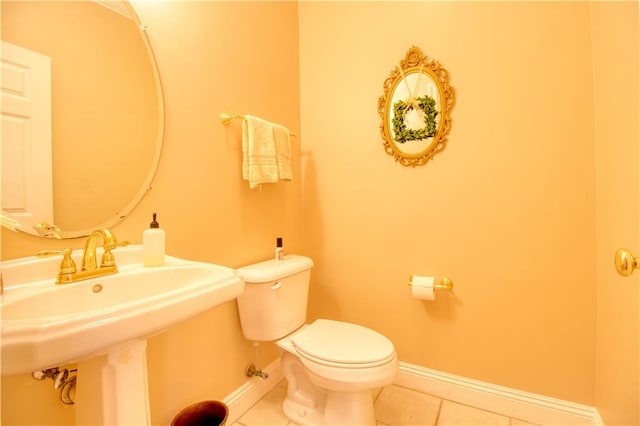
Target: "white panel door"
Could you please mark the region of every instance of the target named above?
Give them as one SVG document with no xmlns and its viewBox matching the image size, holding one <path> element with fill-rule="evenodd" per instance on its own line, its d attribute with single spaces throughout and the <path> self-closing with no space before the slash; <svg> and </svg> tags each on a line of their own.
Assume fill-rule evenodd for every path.
<svg viewBox="0 0 640 426">
<path fill-rule="evenodd" d="M 53 223 L 52 147 L 51 110 L 51 61 L 49 57 L 9 43 L 2 41 L 0 54 L 1 70 L 1 126 L 1 195 L 2 209 L 5 214 L 29 226 L 42 222 Z"/>
</svg>

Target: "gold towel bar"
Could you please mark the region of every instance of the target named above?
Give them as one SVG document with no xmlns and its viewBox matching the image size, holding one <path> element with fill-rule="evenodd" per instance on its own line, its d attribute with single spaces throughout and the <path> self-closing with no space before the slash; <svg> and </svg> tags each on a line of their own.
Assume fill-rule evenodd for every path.
<svg viewBox="0 0 640 426">
<path fill-rule="evenodd" d="M 241 114 L 235 114 L 237 113 L 232 114 L 222 113 L 220 115 L 220 119 L 223 125 L 228 126 L 232 119 L 240 119 L 244 120 L 245 116 Z M 295 137 L 297 137 L 296 133 L 290 132 L 290 136 Z"/>
<path fill-rule="evenodd" d="M 232 119 L 243 119 L 244 121 L 244 115 L 237 114 L 233 114 L 221 113 L 220 115 L 220 119 L 224 126 L 228 126 Z"/>
</svg>

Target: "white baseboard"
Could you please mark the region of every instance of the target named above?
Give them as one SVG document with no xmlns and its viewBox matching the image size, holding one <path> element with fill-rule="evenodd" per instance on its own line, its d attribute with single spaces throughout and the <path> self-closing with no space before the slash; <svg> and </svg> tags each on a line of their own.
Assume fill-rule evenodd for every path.
<svg viewBox="0 0 640 426">
<path fill-rule="evenodd" d="M 267 393 L 283 380 L 283 375 L 279 357 L 261 371 L 268 374 L 268 378 L 253 377 L 224 398 L 223 401 L 229 408 L 229 413 L 226 424 L 231 425 L 241 416 L 246 412 Z"/>
<path fill-rule="evenodd" d="M 448 400 L 537 424 L 565 426 L 605 426 L 597 410 L 593 407 L 544 396 L 462 377 L 403 362 L 401 362 L 397 378 L 395 384 Z"/>
<path fill-rule="evenodd" d="M 597 410 L 593 407 L 522 391 L 462 377 L 403 362 L 401 362 L 395 384 L 441 398 L 533 423 L 548 426 L 605 426 Z M 253 377 L 222 400 L 229 408 L 228 424 L 232 424 L 283 379 L 279 358 L 262 370 L 268 374 L 268 379 Z"/>
</svg>

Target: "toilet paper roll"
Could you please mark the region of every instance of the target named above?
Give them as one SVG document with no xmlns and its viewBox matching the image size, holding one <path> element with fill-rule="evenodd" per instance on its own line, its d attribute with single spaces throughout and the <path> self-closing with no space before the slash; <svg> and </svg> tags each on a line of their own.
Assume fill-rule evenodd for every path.
<svg viewBox="0 0 640 426">
<path fill-rule="evenodd" d="M 412 275 L 411 280 L 412 296 L 414 299 L 429 300 L 435 300 L 434 277 L 428 276 Z"/>
</svg>

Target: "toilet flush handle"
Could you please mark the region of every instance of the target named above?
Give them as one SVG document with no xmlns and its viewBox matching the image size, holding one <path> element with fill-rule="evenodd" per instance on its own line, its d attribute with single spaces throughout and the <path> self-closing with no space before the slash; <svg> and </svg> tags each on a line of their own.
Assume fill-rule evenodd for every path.
<svg viewBox="0 0 640 426">
<path fill-rule="evenodd" d="M 282 285 L 283 284 L 279 281 L 277 281 L 277 282 L 273 284 L 270 288 L 272 290 L 278 290 Z"/>
</svg>

